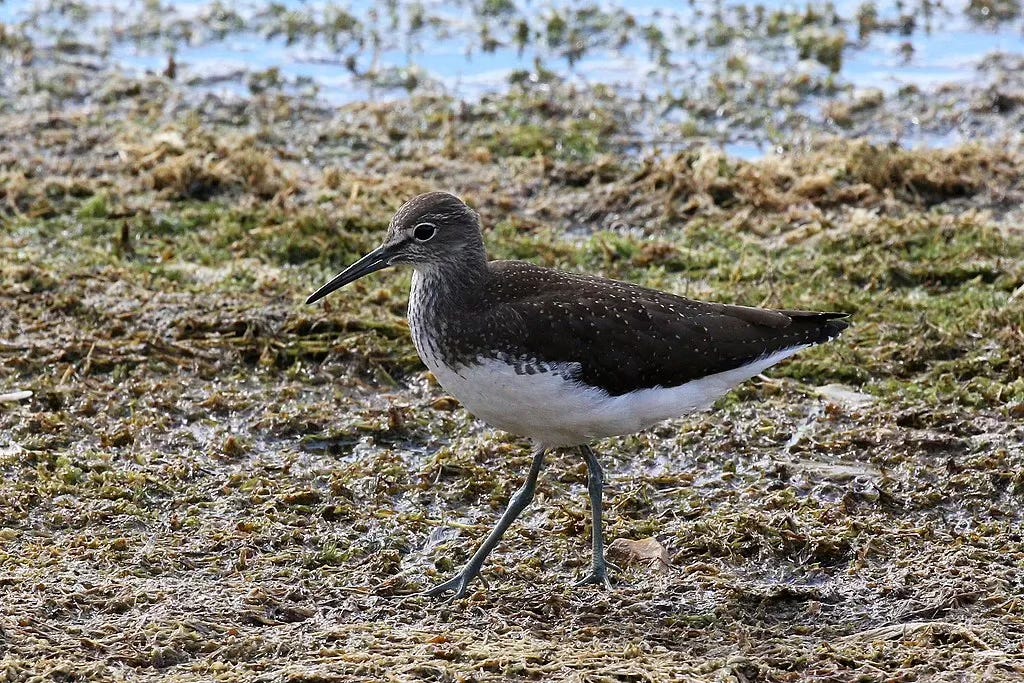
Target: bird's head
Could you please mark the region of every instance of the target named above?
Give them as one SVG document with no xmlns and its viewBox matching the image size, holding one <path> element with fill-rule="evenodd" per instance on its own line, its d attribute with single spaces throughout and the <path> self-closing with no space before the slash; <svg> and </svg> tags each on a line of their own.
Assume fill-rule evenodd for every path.
<svg viewBox="0 0 1024 683">
<path fill-rule="evenodd" d="M 456 196 L 444 192 L 432 192 L 417 196 L 404 204 L 391 221 L 383 244 L 345 269 L 307 298 L 306 303 L 313 303 L 340 288 L 366 275 L 393 265 L 407 264 L 419 270 L 442 269 L 476 266 L 485 261 L 483 245 L 478 215 Z"/>
</svg>

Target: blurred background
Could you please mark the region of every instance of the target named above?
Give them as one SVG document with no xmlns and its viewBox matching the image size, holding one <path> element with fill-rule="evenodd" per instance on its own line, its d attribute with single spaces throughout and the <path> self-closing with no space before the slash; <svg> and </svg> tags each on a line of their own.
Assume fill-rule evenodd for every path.
<svg viewBox="0 0 1024 683">
<path fill-rule="evenodd" d="M 589 90 L 606 87 L 630 101 L 630 127 L 619 134 L 621 146 L 674 148 L 712 140 L 736 156 L 751 158 L 828 133 L 912 146 L 948 146 L 967 139 L 994 138 L 1020 144 L 1024 95 L 1021 78 L 1024 49 L 1024 20 L 1017 0 L 781 2 L 623 2 L 515 0 L 455 0 L 443 2 L 118 2 L 7 0 L 0 4 L 4 66 L 0 86 L 9 94 L 34 95 L 4 106 L 63 107 L 86 98 L 110 96 L 118 75 L 130 77 L 149 72 L 173 77 L 188 99 L 245 97 L 251 93 L 278 92 L 307 96 L 330 105 L 387 100 L 425 92 L 474 101 L 518 86 L 540 88 L 567 83 Z M 26 58 L 17 45 L 31 45 L 33 75 L 19 68 Z M 77 84 L 99 77 L 96 88 L 84 89 Z"/>
</svg>

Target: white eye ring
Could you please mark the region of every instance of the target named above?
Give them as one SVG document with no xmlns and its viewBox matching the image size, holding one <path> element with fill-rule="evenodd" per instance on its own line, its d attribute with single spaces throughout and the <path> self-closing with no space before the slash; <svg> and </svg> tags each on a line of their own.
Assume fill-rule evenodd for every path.
<svg viewBox="0 0 1024 683">
<path fill-rule="evenodd" d="M 418 241 L 423 242 L 429 241 L 436 233 L 438 227 L 434 224 L 429 222 L 421 222 L 414 227 L 413 231 L 413 235 Z"/>
</svg>

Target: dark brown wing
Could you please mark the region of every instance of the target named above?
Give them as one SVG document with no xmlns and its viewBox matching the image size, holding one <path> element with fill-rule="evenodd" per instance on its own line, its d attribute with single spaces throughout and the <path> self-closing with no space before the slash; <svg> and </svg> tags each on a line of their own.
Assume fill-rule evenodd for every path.
<svg viewBox="0 0 1024 683">
<path fill-rule="evenodd" d="M 846 314 L 771 310 L 696 301 L 631 284 L 549 270 L 517 262 L 493 262 L 498 291 L 489 293 L 500 302 L 488 314 L 506 321 L 518 319 L 519 336 L 504 351 L 514 357 L 580 364 L 577 380 L 617 395 L 655 386 L 676 386 L 708 375 L 740 367 L 777 352 L 798 346 L 821 343 L 833 338 L 848 326 Z M 488 320 L 480 320 L 482 327 L 491 327 Z"/>
</svg>

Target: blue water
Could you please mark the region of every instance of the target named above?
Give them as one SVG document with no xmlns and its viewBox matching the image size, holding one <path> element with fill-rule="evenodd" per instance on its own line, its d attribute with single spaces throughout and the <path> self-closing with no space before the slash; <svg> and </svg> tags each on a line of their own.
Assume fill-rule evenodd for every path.
<svg viewBox="0 0 1024 683">
<path fill-rule="evenodd" d="M 381 44 L 333 48 L 323 40 L 300 39 L 290 46 L 284 37 L 267 37 L 255 32 L 232 33 L 220 39 L 206 20 L 214 3 L 198 1 L 164 3 L 160 13 L 163 30 L 142 41 L 123 36 L 146 11 L 147 2 L 81 2 L 89 11 L 86 17 L 55 9 L 69 4 L 26 0 L 0 1 L 0 22 L 30 35 L 38 47 L 70 40 L 95 48 L 96 54 L 80 57 L 130 72 L 162 71 L 173 53 L 180 80 L 222 95 L 248 93 L 248 75 L 277 69 L 284 82 L 298 92 L 309 91 L 331 104 L 402 97 L 408 93 L 399 83 L 412 73 L 418 83 L 467 100 L 508 89 L 510 76 L 517 71 L 533 72 L 538 61 L 565 80 L 582 84 L 609 84 L 628 94 L 650 96 L 683 93 L 706 82 L 728 57 L 737 55 L 770 72 L 805 70 L 818 80 L 828 77 L 827 68 L 814 62 L 799 62 L 792 41 L 736 41 L 714 48 L 692 38 L 708 27 L 716 7 L 729 18 L 732 5 L 643 1 L 617 4 L 605 1 L 598 6 L 607 12 L 626 6 L 639 23 L 659 26 L 665 32 L 674 68 L 661 69 L 644 44 L 633 42 L 622 48 L 599 46 L 574 63 L 535 39 L 520 53 L 515 46 L 500 46 L 493 52 L 481 51 L 479 24 L 466 1 L 421 3 L 428 15 L 441 18 L 442 29 L 426 26 L 413 35 L 408 28 L 415 4 L 392 2 L 397 22 L 393 27 L 389 6 L 362 0 L 337 4 L 280 0 L 279 6 L 318 17 L 332 7 L 342 7 L 380 35 Z M 1024 54 L 1024 21 L 1020 17 L 997 24 L 974 23 L 967 15 L 968 2 L 942 2 L 928 20 L 919 20 L 910 35 L 877 31 L 861 44 L 857 43 L 855 16 L 861 3 L 842 1 L 833 4 L 849 38 L 835 83 L 856 89 L 877 88 L 888 94 L 912 84 L 924 90 L 977 78 L 977 63 L 994 52 Z M 521 0 L 515 3 L 535 27 L 542 27 L 555 10 L 580 9 L 588 4 L 572 0 L 541 2 Z M 230 5 L 250 24 L 256 25 L 270 3 L 250 2 Z M 737 140 L 729 151 L 745 157 L 763 154 L 764 144 Z M 393 70 L 393 79 L 363 79 L 353 76 L 346 59 L 361 73 L 369 69 Z M 900 15 L 897 2 L 877 2 L 879 19 L 894 19 Z M 805 9 L 806 3 L 760 2 L 766 9 Z M 190 27 L 190 39 L 177 40 L 175 24 Z M 495 35 L 508 37 L 494 21 Z"/>
<path fill-rule="evenodd" d="M 491 54 L 479 51 L 477 31 L 460 3 L 427 2 L 428 12 L 443 17 L 452 30 L 445 40 L 432 40 L 429 27 L 420 32 L 425 39 L 410 52 L 400 29 L 373 58 L 383 67 L 407 68 L 414 65 L 458 96 L 471 97 L 505 88 L 513 70 L 532 70 L 535 56 L 543 58 L 545 66 L 567 77 L 590 83 L 607 83 L 639 89 L 655 85 L 648 74 L 658 68 L 642 46 L 633 45 L 624 50 L 603 50 L 587 55 L 570 69 L 568 63 L 530 46 L 520 55 L 514 47 L 503 47 Z M 919 26 L 909 37 L 876 32 L 865 45 L 846 48 L 840 78 L 857 86 L 893 90 L 910 83 L 924 87 L 972 77 L 977 61 L 995 51 L 1024 54 L 1024 24 L 1020 19 L 990 27 L 973 23 L 965 17 L 966 2 L 944 3 L 947 14 L 934 20 L 938 27 L 931 33 Z M 159 38 L 148 43 L 115 42 L 109 45 L 111 60 L 128 70 L 161 70 L 166 64 L 168 54 L 173 51 L 184 76 L 203 76 L 279 68 L 287 78 L 307 77 L 324 86 L 321 95 L 336 104 L 362 97 L 361 87 L 339 61 L 354 50 L 335 51 L 319 42 L 286 45 L 285 39 L 242 34 L 221 39 L 199 35 L 195 43 L 171 45 Z M 49 3 L 25 0 L 0 1 L 0 22 L 14 27 L 36 16 L 36 35 L 63 29 L 65 34 L 85 41 L 102 29 L 116 29 L 141 12 L 144 2 L 83 2 L 93 13 L 84 24 L 51 9 Z M 657 22 L 669 29 L 677 25 L 698 25 L 707 18 L 694 17 L 692 9 L 675 2 L 628 2 L 629 11 L 641 21 Z M 684 62 L 711 59 L 729 50 L 673 45 L 673 57 Z M 213 3 L 194 1 L 163 3 L 170 16 L 186 19 L 200 14 Z M 386 18 L 370 19 L 373 2 L 338 3 L 369 25 L 388 29 Z M 579 2 L 518 3 L 532 18 L 545 17 L 552 7 L 581 7 Z M 285 0 L 279 5 L 301 11 L 321 11 L 328 4 Z M 839 16 L 853 18 L 859 2 L 834 3 Z M 263 6 L 252 2 L 233 5 L 244 18 Z M 758 2 L 769 10 L 804 7 L 802 3 Z M 896 16 L 883 2 L 879 10 L 882 18 Z M 913 46 L 913 55 L 906 59 L 900 49 L 905 43 Z M 370 60 L 369 49 L 354 51 L 360 61 Z M 612 3 L 602 4 L 607 10 L 616 6 Z"/>
</svg>

